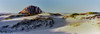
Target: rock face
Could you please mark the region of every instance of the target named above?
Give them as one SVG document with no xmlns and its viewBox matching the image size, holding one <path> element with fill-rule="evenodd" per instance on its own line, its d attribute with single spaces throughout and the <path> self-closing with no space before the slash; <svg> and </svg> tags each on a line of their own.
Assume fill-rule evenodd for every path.
<svg viewBox="0 0 100 34">
<path fill-rule="evenodd" d="M 43 28 L 49 27 L 49 28 L 53 27 L 54 23 L 54 20 L 51 18 L 37 18 L 39 19 L 35 19 L 22 21 L 12 26 L 11 29 L 20 30 L 29 30 L 38 28 L 42 28 L 45 27 Z"/>
<path fill-rule="evenodd" d="M 49 28 L 54 27 L 54 23 L 55 25 L 54 19 L 49 17 L 50 18 L 43 18 L 39 17 L 41 18 L 37 18 L 29 20 L 24 20 L 13 25 L 12 26 L 8 25 L 2 26 L 2 29 L 0 29 L 0 33 L 7 33 L 19 31 L 29 31 L 34 29 L 43 28 Z"/>
<path fill-rule="evenodd" d="M 39 7 L 30 5 L 31 6 L 29 6 L 25 8 L 20 12 L 18 13 L 21 14 L 37 14 L 42 13 L 42 11 Z"/>
</svg>

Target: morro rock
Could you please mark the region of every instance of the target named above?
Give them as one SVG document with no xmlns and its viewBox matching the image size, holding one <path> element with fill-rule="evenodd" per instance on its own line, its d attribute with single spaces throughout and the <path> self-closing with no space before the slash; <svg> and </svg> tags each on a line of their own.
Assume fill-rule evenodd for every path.
<svg viewBox="0 0 100 34">
<path fill-rule="evenodd" d="M 38 14 L 42 13 L 42 11 L 39 7 L 30 5 L 31 6 L 29 6 L 25 8 L 20 12 L 18 13 L 21 14 Z"/>
</svg>

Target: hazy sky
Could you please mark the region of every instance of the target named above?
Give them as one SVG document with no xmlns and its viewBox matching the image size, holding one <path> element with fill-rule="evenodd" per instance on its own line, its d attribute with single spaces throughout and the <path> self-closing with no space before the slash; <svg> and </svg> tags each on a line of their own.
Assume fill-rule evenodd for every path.
<svg viewBox="0 0 100 34">
<path fill-rule="evenodd" d="M 30 5 L 39 6 L 43 11 L 47 12 L 51 12 L 64 13 L 69 13 L 82 12 L 89 12 L 87 11 L 99 12 L 100 10 L 100 0 L 0 0 L 0 13 L 17 13 L 24 9 L 26 7 Z"/>
</svg>

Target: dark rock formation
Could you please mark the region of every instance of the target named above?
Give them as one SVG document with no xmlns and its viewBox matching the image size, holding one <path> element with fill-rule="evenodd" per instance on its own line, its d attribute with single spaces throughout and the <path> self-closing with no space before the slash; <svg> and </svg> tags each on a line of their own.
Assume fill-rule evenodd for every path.
<svg viewBox="0 0 100 34">
<path fill-rule="evenodd" d="M 30 6 L 27 7 L 20 12 L 18 13 L 21 14 L 37 14 L 42 13 L 42 11 L 39 7 L 30 5 Z"/>
<path fill-rule="evenodd" d="M 25 30 L 29 30 L 39 28 L 42 26 L 43 27 L 51 27 L 49 28 L 53 27 L 54 23 L 54 20 L 51 18 L 38 18 L 36 19 L 28 20 L 22 21 L 12 26 L 11 28 L 17 30 L 21 30 L 21 31 Z"/>
</svg>

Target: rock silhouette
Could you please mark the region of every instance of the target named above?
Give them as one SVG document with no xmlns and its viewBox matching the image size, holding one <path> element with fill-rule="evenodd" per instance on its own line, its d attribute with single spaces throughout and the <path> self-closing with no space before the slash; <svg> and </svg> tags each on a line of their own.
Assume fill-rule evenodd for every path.
<svg viewBox="0 0 100 34">
<path fill-rule="evenodd" d="M 30 5 L 31 6 L 29 6 L 25 8 L 20 12 L 18 13 L 21 14 L 37 14 L 42 13 L 42 11 L 39 7 Z"/>
</svg>

